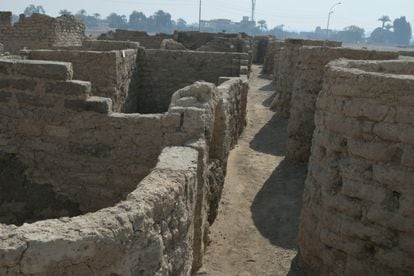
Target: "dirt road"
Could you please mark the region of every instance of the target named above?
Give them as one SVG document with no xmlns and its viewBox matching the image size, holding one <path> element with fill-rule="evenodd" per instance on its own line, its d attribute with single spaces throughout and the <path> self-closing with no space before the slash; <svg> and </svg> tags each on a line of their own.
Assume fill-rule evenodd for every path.
<svg viewBox="0 0 414 276">
<path fill-rule="evenodd" d="M 222 198 L 217 219 L 211 228 L 211 243 L 207 250 L 204 267 L 199 271 L 198 275 L 224 276 L 271 275 L 301 275 L 299 269 L 291 262 L 297 255 L 296 240 L 303 185 L 306 174 L 306 169 L 304 165 L 292 163 L 284 160 L 287 138 L 287 121 L 268 109 L 273 91 L 270 79 L 259 74 L 261 67 L 254 66 L 251 78 L 248 105 L 248 126 L 239 141 L 238 145 L 231 153 L 228 164 L 228 169 Z"/>
</svg>

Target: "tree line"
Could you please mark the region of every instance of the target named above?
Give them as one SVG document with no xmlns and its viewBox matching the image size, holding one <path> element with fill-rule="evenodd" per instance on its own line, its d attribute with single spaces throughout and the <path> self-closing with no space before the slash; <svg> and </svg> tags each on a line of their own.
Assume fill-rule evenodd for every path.
<svg viewBox="0 0 414 276">
<path fill-rule="evenodd" d="M 389 16 L 382 16 L 377 20 L 381 22 L 381 26 L 377 28 L 368 36 L 366 36 L 366 31 L 362 28 L 355 25 L 348 26 L 342 30 L 338 31 L 322 29 L 321 27 L 317 27 L 313 32 L 289 32 L 284 30 L 284 25 L 277 26 L 269 31 L 269 33 L 281 39 L 288 38 L 301 38 L 322 40 L 327 39 L 339 41 L 346 43 L 351 43 L 355 44 L 364 43 L 382 45 L 390 45 L 409 46 L 412 38 L 412 29 L 411 25 L 407 20 L 405 16 L 402 16 L 392 21 Z"/>
<path fill-rule="evenodd" d="M 382 26 L 375 29 L 371 34 L 369 41 L 374 44 L 387 44 L 408 45 L 412 37 L 412 31 L 411 24 L 407 21 L 405 15 L 392 21 L 389 16 L 384 15 L 378 19 L 382 24 Z"/>
<path fill-rule="evenodd" d="M 323 29 L 318 27 L 312 32 L 290 32 L 284 30 L 284 25 L 279 25 L 269 30 L 265 20 L 260 20 L 257 22 L 252 22 L 245 18 L 242 21 L 232 24 L 225 23 L 206 26 L 201 30 L 212 32 L 244 32 L 251 35 L 266 34 L 274 35 L 279 39 L 290 38 L 327 39 L 341 41 L 345 43 L 367 43 L 385 45 L 398 45 L 405 46 L 409 45 L 412 37 L 412 29 L 410 24 L 404 15 L 392 21 L 389 16 L 383 15 L 378 20 L 382 24 L 377 28 L 367 37 L 364 29 L 355 25 L 351 25 L 339 31 L 334 31 Z M 102 17 L 99 13 L 88 14 L 86 10 L 82 9 L 73 14 L 69 11 L 65 9 L 60 11 L 60 15 L 72 15 L 84 22 L 87 28 L 96 28 L 103 27 L 138 30 L 154 33 L 160 32 L 167 33 L 171 33 L 175 30 L 198 30 L 198 23 L 188 24 L 184 19 L 180 18 L 174 21 L 170 13 L 160 10 L 149 16 L 145 15 L 143 12 L 133 11 L 129 16 L 112 13 L 106 17 Z M 41 6 L 29 5 L 24 11 L 25 16 L 30 16 L 34 13 L 39 13 L 46 14 L 45 9 Z M 13 21 L 17 21 L 18 17 L 13 14 Z"/>
<path fill-rule="evenodd" d="M 173 20 L 171 14 L 162 10 L 160 10 L 151 15 L 147 16 L 142 12 L 138 11 L 134 11 L 128 16 L 115 13 L 111 13 L 107 17 L 103 17 L 98 13 L 89 14 L 84 8 L 75 13 L 73 13 L 66 9 L 64 9 L 59 12 L 60 15 L 71 15 L 83 22 L 87 28 L 94 28 L 105 27 L 123 29 L 128 29 L 145 31 L 151 33 L 171 33 L 175 30 L 198 30 L 199 28 L 198 22 L 189 24 L 182 18 L 178 18 L 177 20 Z M 253 35 L 268 33 L 266 22 L 265 20 L 260 20 L 252 25 L 250 21 L 243 20 L 237 24 L 225 25 L 217 24 L 213 27 L 209 26 L 203 27 L 203 31 L 214 32 L 244 32 Z M 45 14 L 45 9 L 41 6 L 29 5 L 24 11 L 25 15 L 29 16 L 34 13 L 38 13 Z"/>
<path fill-rule="evenodd" d="M 184 19 L 181 18 L 176 21 L 172 20 L 171 14 L 160 10 L 150 16 L 146 16 L 143 12 L 133 11 L 128 17 L 124 15 L 120 15 L 115 13 L 112 13 L 105 18 L 101 18 L 101 14 L 97 13 L 89 16 L 85 10 L 79 10 L 74 16 L 85 23 L 87 28 L 94 28 L 102 26 L 107 26 L 111 28 L 127 29 L 140 30 L 153 33 L 157 32 L 172 33 L 176 29 L 184 29 L 191 28 Z M 72 15 L 68 10 L 61 10 L 60 15 Z"/>
</svg>

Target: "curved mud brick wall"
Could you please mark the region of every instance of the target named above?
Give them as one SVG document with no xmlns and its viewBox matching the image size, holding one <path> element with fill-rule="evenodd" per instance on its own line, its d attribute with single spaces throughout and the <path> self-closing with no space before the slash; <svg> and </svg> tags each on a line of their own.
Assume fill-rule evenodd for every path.
<svg viewBox="0 0 414 276">
<path fill-rule="evenodd" d="M 299 244 L 301 259 L 309 275 L 414 275 L 414 188 L 413 184 L 414 176 L 414 63 L 398 61 L 335 61 L 328 66 L 323 89 L 317 100 L 316 123 L 308 176 L 306 181 L 300 225 Z"/>
<path fill-rule="evenodd" d="M 78 217 L 42 221 L 17 227 L 12 225 L 0 225 L 0 275 L 6 275 L 113 275 L 189 275 L 191 271 L 194 207 L 197 184 L 197 172 L 198 154 L 196 150 L 184 147 L 174 147 L 164 149 L 155 168 L 125 200 L 112 207 Z"/>
<path fill-rule="evenodd" d="M 266 74 L 273 74 L 274 72 L 274 67 L 276 63 L 275 58 L 276 60 L 276 55 L 280 54 L 281 49 L 284 45 L 284 41 L 273 40 L 269 42 L 268 48 L 264 59 L 262 72 Z"/>
<path fill-rule="evenodd" d="M 246 99 L 248 85 L 246 78 L 233 78 L 217 87 L 212 83 L 198 82 L 175 93 L 168 112 L 163 114 L 125 114 L 112 112 L 111 99 L 91 96 L 91 83 L 72 80 L 73 72 L 71 63 L 24 60 L 1 60 L 0 65 L 0 164 L 2 168 L 0 191 L 0 275 L 59 274 L 64 273 L 86 275 L 93 273 L 120 275 L 188 275 L 190 270 L 200 268 L 207 240 L 209 223 L 214 217 L 217 199 L 210 191 L 220 193 L 223 185 L 227 155 L 244 126 Z M 156 168 L 157 158 L 166 146 L 185 146 L 197 150 L 198 157 L 189 158 L 196 161 L 195 176 L 184 177 L 176 170 L 185 170 L 186 154 L 180 150 L 161 158 Z M 10 224 L 23 225 L 19 227 Z"/>
<path fill-rule="evenodd" d="M 28 18 L 21 14 L 19 22 L 13 25 L 11 23 L 11 18 L 12 14 L 9 12 L 0 12 L 0 42 L 4 44 L 6 51 L 16 54 L 23 48 L 26 47 L 32 49 L 46 49 L 54 47 L 81 46 L 82 42 L 85 38 L 85 27 L 83 23 L 77 20 L 72 16 L 63 16 L 55 18 L 40 14 L 34 14 Z"/>
<path fill-rule="evenodd" d="M 340 58 L 344 58 L 360 60 L 379 60 L 398 59 L 398 53 L 390 52 L 373 51 L 344 48 L 316 47 L 303 47 L 299 49 L 297 60 L 298 62 L 295 73 L 296 79 L 293 88 L 292 98 L 290 104 L 290 114 L 288 126 L 288 142 L 287 159 L 303 162 L 307 162 L 309 158 L 312 137 L 315 127 L 314 119 L 316 98 L 322 88 L 325 65 L 331 61 Z"/>
<path fill-rule="evenodd" d="M 293 86 L 295 81 L 299 76 L 297 73 L 299 50 L 302 46 L 318 46 L 337 47 L 341 47 L 343 43 L 332 41 L 304 40 L 300 39 L 286 39 L 280 52 L 276 52 L 275 64 L 275 73 L 274 78 L 276 89 L 276 96 L 271 105 L 271 108 L 274 109 L 284 117 L 289 118 L 291 95 L 292 97 Z"/>
</svg>

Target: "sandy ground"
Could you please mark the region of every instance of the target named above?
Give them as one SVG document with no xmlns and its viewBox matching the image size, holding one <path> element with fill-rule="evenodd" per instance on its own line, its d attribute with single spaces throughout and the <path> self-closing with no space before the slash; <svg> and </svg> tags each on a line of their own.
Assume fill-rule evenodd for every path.
<svg viewBox="0 0 414 276">
<path fill-rule="evenodd" d="M 298 223 L 304 180 L 306 176 L 306 166 L 284 160 L 287 138 L 287 121 L 268 109 L 274 89 L 269 78 L 259 74 L 261 67 L 254 66 L 251 78 L 248 105 L 248 126 L 239 141 L 238 145 L 231 153 L 228 164 L 228 169 L 222 198 L 217 219 L 211 228 L 210 238 L 211 242 L 207 250 L 204 267 L 199 271 L 198 275 L 227 276 L 238 275 L 242 276 L 253 275 L 302 275 L 300 269 L 296 264 L 295 258 L 297 254 L 296 240 L 298 229 Z"/>
</svg>

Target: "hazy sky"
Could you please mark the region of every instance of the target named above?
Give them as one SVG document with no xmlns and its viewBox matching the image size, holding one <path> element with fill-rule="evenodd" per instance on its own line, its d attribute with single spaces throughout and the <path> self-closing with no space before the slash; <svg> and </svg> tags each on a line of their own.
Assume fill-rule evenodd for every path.
<svg viewBox="0 0 414 276">
<path fill-rule="evenodd" d="M 99 13 L 105 16 L 112 12 L 129 15 L 134 9 L 149 15 L 160 9 L 171 13 L 174 19 L 182 17 L 189 23 L 198 22 L 198 10 L 199 0 L 68 0 L 64 1 L 52 0 L 0 0 L 0 10 L 10 10 L 17 14 L 21 13 L 26 6 L 30 4 L 41 5 L 45 8 L 47 13 L 53 15 L 58 15 L 59 10 L 66 9 L 75 12 L 82 8 L 86 9 L 88 14 Z M 326 27 L 328 9 L 337 1 L 325 0 L 257 0 L 256 19 L 265 19 L 270 27 L 284 23 L 286 29 L 293 30 L 313 30 L 317 26 Z M 331 23 L 331 28 L 338 29 L 351 25 L 363 26 L 368 32 L 381 25 L 377 20 L 381 15 L 388 15 L 393 19 L 400 16 L 406 16 L 408 21 L 412 24 L 414 23 L 414 0 L 343 0 L 342 5 L 336 6 Z M 251 15 L 251 0 L 202 0 L 203 12 L 202 19 L 228 18 L 239 22 L 243 15 Z"/>
</svg>

